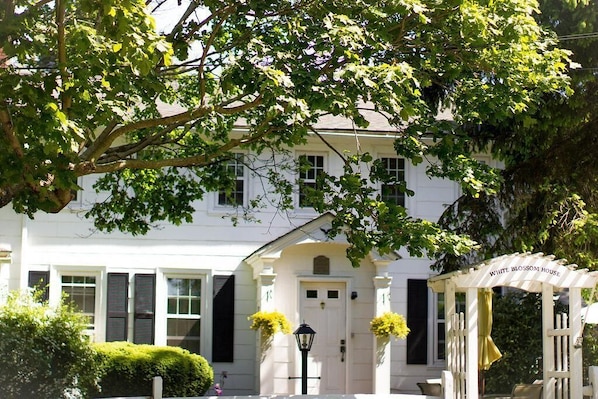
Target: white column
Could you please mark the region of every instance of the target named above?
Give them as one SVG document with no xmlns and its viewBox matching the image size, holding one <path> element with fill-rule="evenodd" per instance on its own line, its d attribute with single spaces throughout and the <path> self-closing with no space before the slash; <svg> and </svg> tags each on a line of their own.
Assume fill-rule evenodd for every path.
<svg viewBox="0 0 598 399">
<path fill-rule="evenodd" d="M 445 328 L 446 350 L 447 369 L 453 373 L 457 371 L 455 355 L 457 346 L 455 337 L 455 333 L 454 317 L 456 313 L 456 303 L 455 299 L 456 291 L 454 282 L 449 279 L 445 279 L 445 286 L 444 298 L 445 304 Z"/>
<path fill-rule="evenodd" d="M 382 314 L 391 310 L 390 295 L 390 288 L 392 281 L 392 277 L 386 276 L 377 276 L 373 278 L 374 282 L 376 296 L 375 309 L 375 315 L 378 316 Z"/>
<path fill-rule="evenodd" d="M 569 288 L 569 322 L 570 334 L 569 338 L 570 358 L 570 383 L 569 385 L 571 398 L 581 398 L 582 394 L 583 378 L 582 379 L 583 369 L 583 363 L 581 346 L 576 346 L 576 339 L 581 336 L 582 332 L 581 313 L 581 288 Z"/>
<path fill-rule="evenodd" d="M 555 378 L 548 376 L 555 370 L 554 353 L 554 341 L 553 337 L 548 335 L 548 331 L 554 329 L 554 311 L 553 286 L 546 283 L 542 283 L 542 324 L 543 346 L 543 399 L 555 399 Z"/>
<path fill-rule="evenodd" d="M 478 297 L 477 292 L 477 288 L 468 288 L 466 292 L 466 322 L 467 326 L 466 347 L 466 391 L 467 397 L 477 398 L 478 394 L 478 310 L 477 301 Z"/>
<path fill-rule="evenodd" d="M 258 332 L 257 337 L 257 355 L 256 359 L 258 359 L 257 370 L 259 374 L 259 391 L 260 395 L 268 395 L 275 392 L 275 374 L 273 371 L 275 368 L 275 361 L 273 352 L 268 342 L 263 342 L 262 338 L 262 334 Z M 258 291 L 258 310 L 263 311 L 275 311 L 275 301 L 274 286 L 276 275 L 273 271 L 272 262 L 267 262 L 270 260 L 265 258 L 265 264 L 257 279 Z"/>
<path fill-rule="evenodd" d="M 378 338 L 373 336 L 374 343 L 373 364 L 373 394 L 386 395 L 390 394 L 391 351 L 390 338 Z M 374 277 L 375 295 L 376 299 L 375 304 L 375 315 L 378 316 L 391 310 L 390 301 L 390 289 L 392 277 L 386 275 Z"/>
<path fill-rule="evenodd" d="M 271 268 L 266 268 L 263 272 L 259 274 L 258 281 L 259 292 L 258 305 L 258 309 L 262 311 L 271 311 L 275 310 L 274 289 L 274 284 L 276 276 L 273 272 Z"/>
</svg>

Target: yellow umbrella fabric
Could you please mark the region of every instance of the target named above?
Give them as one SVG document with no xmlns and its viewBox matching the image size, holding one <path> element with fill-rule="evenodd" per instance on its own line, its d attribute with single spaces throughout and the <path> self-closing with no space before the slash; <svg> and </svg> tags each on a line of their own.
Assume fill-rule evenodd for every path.
<svg viewBox="0 0 598 399">
<path fill-rule="evenodd" d="M 492 323 L 492 297 L 493 293 L 491 289 L 480 289 L 478 292 L 478 353 L 479 356 L 478 363 L 479 370 L 488 370 L 493 363 L 502 357 L 502 355 L 497 347 L 491 337 Z"/>
</svg>

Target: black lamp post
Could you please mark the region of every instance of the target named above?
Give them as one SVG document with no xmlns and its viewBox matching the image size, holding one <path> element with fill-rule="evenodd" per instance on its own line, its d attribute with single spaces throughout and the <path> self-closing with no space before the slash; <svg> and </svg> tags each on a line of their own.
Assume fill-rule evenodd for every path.
<svg viewBox="0 0 598 399">
<path fill-rule="evenodd" d="M 299 327 L 293 334 L 295 335 L 298 347 L 301 352 L 302 358 L 302 394 L 305 395 L 307 394 L 307 354 L 311 349 L 316 332 L 307 324 L 303 323 Z"/>
</svg>

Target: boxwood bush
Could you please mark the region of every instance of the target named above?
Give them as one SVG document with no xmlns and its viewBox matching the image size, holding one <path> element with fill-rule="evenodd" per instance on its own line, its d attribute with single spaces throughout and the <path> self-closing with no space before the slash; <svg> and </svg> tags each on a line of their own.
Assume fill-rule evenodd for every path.
<svg viewBox="0 0 598 399">
<path fill-rule="evenodd" d="M 155 376 L 161 376 L 163 380 L 163 397 L 191 397 L 204 395 L 213 383 L 213 370 L 206 360 L 201 356 L 177 347 L 145 345 L 140 345 L 124 342 L 111 342 L 94 344 L 99 356 L 102 377 L 99 382 L 100 392 L 96 392 L 93 396 L 97 398 L 125 396 L 152 396 L 152 381 Z"/>
<path fill-rule="evenodd" d="M 87 319 L 69 305 L 49 306 L 47 302 L 41 302 L 41 293 L 15 292 L 10 293 L 5 305 L 0 307 L 0 399 L 85 397 L 88 391 L 94 391 L 97 374 L 95 352 L 85 331 Z"/>
</svg>

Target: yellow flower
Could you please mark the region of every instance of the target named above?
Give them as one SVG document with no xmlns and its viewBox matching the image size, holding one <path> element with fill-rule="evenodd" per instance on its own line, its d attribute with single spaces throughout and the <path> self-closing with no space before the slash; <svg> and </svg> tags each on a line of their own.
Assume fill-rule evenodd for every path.
<svg viewBox="0 0 598 399">
<path fill-rule="evenodd" d="M 289 321 L 283 313 L 276 311 L 259 311 L 248 317 L 249 320 L 252 320 L 251 329 L 256 330 L 261 329 L 263 334 L 269 337 L 273 336 L 275 333 L 280 332 L 287 334 L 291 333 L 291 327 Z"/>
<path fill-rule="evenodd" d="M 372 331 L 376 337 L 388 337 L 391 335 L 395 336 L 396 338 L 405 339 L 410 331 L 408 327 L 405 319 L 402 315 L 392 312 L 386 312 L 381 315 L 374 318 L 370 323 L 370 331 Z"/>
</svg>

